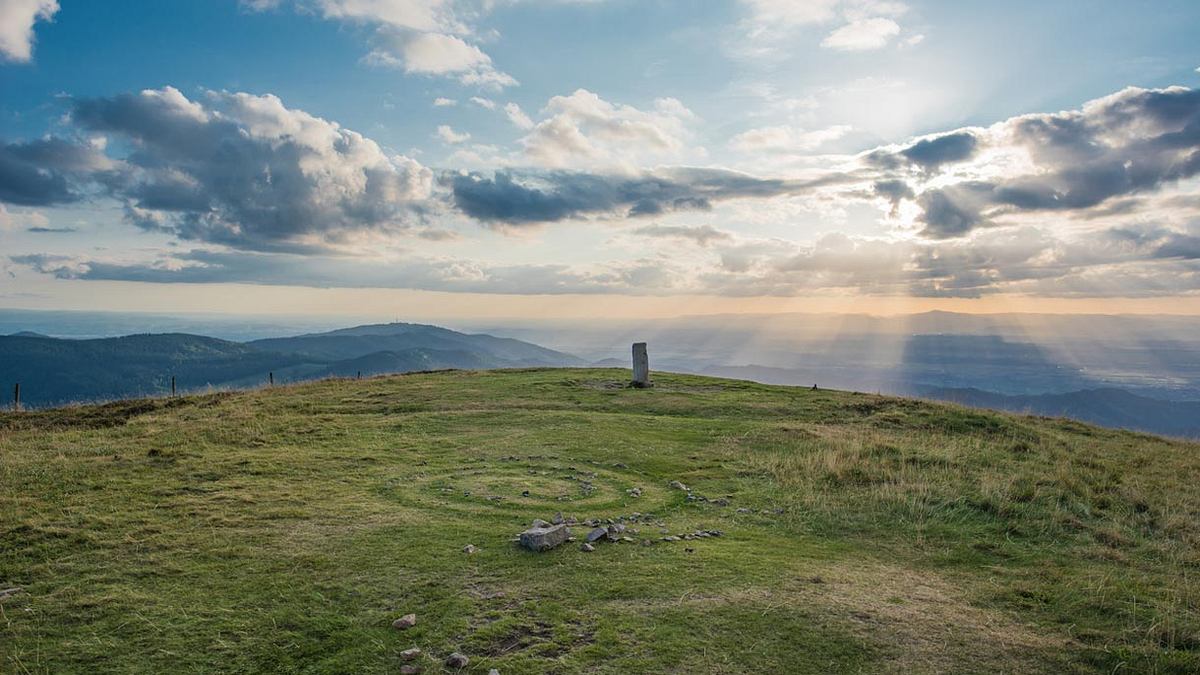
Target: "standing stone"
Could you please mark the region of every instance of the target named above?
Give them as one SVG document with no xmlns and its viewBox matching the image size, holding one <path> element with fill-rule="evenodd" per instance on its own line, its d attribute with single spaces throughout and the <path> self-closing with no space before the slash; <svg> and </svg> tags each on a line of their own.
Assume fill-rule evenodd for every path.
<svg viewBox="0 0 1200 675">
<path fill-rule="evenodd" d="M 633 377 L 632 386 L 639 388 L 645 388 L 650 386 L 650 380 L 648 356 L 646 343 L 634 343 L 632 347 L 633 371 Z"/>
<path fill-rule="evenodd" d="M 567 541 L 570 536 L 570 529 L 564 524 L 545 527 L 533 527 L 521 533 L 519 540 L 522 547 L 534 551 L 545 551 L 556 547 Z"/>
</svg>

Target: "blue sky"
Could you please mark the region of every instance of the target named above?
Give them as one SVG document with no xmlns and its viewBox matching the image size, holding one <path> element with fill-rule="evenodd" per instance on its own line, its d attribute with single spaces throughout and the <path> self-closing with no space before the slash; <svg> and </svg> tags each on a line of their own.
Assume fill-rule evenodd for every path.
<svg viewBox="0 0 1200 675">
<path fill-rule="evenodd" d="M 449 314 L 643 311 L 650 312 L 970 306 L 985 309 L 1096 307 L 1199 310 L 1200 208 L 1197 149 L 1200 5 L 1193 2 L 923 2 L 916 0 L 233 0 L 108 1 L 0 0 L 0 306 L 336 312 L 348 302 L 379 312 L 440 310 Z"/>
</svg>

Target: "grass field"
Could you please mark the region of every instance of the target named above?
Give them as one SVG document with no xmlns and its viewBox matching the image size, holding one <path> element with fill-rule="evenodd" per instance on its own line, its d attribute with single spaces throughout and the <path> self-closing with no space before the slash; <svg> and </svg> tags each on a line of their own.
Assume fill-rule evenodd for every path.
<svg viewBox="0 0 1200 675">
<path fill-rule="evenodd" d="M 0 672 L 398 672 L 401 650 L 419 646 L 425 672 L 437 672 L 453 650 L 470 656 L 469 671 L 511 673 L 1200 672 L 1200 446 L 1066 421 L 1013 416 L 903 399 L 660 374 L 653 390 L 623 389 L 628 373 L 612 369 L 431 373 L 0 416 L 0 588 L 22 588 L 0 601 Z M 509 541 L 534 518 L 549 519 L 558 511 L 581 519 L 650 514 L 629 525 L 636 543 L 603 543 L 587 554 L 575 542 L 546 553 L 526 553 Z M 722 529 L 721 537 L 664 543 L 661 537 L 704 529 Z M 412 611 L 417 626 L 397 632 L 390 622 Z M 672 480 L 713 501 L 689 500 Z"/>
</svg>

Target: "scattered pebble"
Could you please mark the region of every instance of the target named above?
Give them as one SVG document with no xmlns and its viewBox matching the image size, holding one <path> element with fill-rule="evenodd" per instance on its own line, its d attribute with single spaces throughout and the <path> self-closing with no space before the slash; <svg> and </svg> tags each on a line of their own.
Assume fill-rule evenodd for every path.
<svg viewBox="0 0 1200 675">
<path fill-rule="evenodd" d="M 463 552 L 469 555 L 476 553 L 478 550 L 478 548 L 472 544 L 469 544 L 463 548 Z"/>
<path fill-rule="evenodd" d="M 411 664 L 406 664 L 401 666 L 399 671 L 401 675 L 419 675 L 422 671 L 421 667 L 417 665 Z"/>
<path fill-rule="evenodd" d="M 420 657 L 422 653 L 422 649 L 414 647 L 403 651 L 400 653 L 400 657 L 405 661 L 412 661 Z"/>
<path fill-rule="evenodd" d="M 670 487 L 674 489 L 684 491 L 688 491 L 688 488 L 684 484 L 677 480 L 672 480 L 669 484 Z"/>
<path fill-rule="evenodd" d="M 580 550 L 584 552 L 591 552 L 595 551 L 595 547 L 591 544 L 586 542 L 580 545 Z"/>
<path fill-rule="evenodd" d="M 464 668 L 468 665 L 470 660 L 467 656 L 457 652 L 453 652 L 446 660 L 446 667 L 458 669 Z"/>
<path fill-rule="evenodd" d="M 414 614 L 407 614 L 398 619 L 393 622 L 393 628 L 400 630 L 405 630 L 415 625 L 417 621 L 417 616 Z"/>
</svg>

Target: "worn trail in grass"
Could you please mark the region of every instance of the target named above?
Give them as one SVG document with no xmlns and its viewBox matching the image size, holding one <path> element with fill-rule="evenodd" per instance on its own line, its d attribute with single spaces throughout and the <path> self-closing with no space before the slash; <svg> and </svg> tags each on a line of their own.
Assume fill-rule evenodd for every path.
<svg viewBox="0 0 1200 675">
<path fill-rule="evenodd" d="M 452 650 L 470 655 L 472 672 L 899 672 L 1194 672 L 1200 668 L 1200 487 L 1200 446 L 1125 432 L 879 396 L 775 387 L 689 376 L 659 375 L 654 390 L 622 389 L 626 374 L 612 369 L 434 373 L 0 416 L 0 587 L 23 590 L 0 600 L 0 672 L 191 671 L 396 672 L 402 650 L 419 645 L 431 673 Z M 508 540 L 534 518 L 549 518 L 558 510 L 581 519 L 653 514 L 632 536 L 655 544 L 603 544 L 592 554 L 569 545 L 542 555 L 520 551 Z M 660 537 L 700 529 L 723 529 L 722 538 L 662 543 Z M 687 499 L 672 479 L 709 498 L 730 497 L 728 506 Z M 390 627 L 392 618 L 417 612 L 419 625 L 401 634 Z"/>
</svg>

